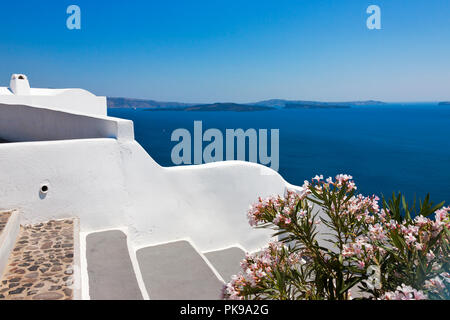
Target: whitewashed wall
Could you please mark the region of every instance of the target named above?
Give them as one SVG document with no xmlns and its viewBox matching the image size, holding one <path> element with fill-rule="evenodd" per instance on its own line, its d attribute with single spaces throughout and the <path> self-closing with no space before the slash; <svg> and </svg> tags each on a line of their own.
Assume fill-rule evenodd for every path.
<svg viewBox="0 0 450 320">
<path fill-rule="evenodd" d="M 41 108 L 23 105 L 9 105 L 0 103 L 0 137 L 6 140 L 15 142 L 26 141 L 42 141 L 72 139 L 99 138 L 134 139 L 133 122 L 128 120 L 103 116 L 85 115 L 54 110 L 46 108 Z"/>
<path fill-rule="evenodd" d="M 270 236 L 268 231 L 251 229 L 247 222 L 246 213 L 248 206 L 260 196 L 283 193 L 287 184 L 275 171 L 259 165 L 243 162 L 224 162 L 205 165 L 173 168 L 163 168 L 153 161 L 137 142 L 131 140 L 123 142 L 113 139 L 86 139 L 78 140 L 0 144 L 0 209 L 19 209 L 25 221 L 34 223 L 54 218 L 79 217 L 82 231 L 89 231 L 119 227 L 128 227 L 131 243 L 136 246 L 159 243 L 187 237 L 191 238 L 201 250 L 214 250 L 238 243 L 250 251 L 265 245 Z M 48 185 L 49 191 L 45 196 L 39 192 L 42 184 Z"/>
<path fill-rule="evenodd" d="M 0 209 L 19 209 L 25 222 L 33 223 L 55 218 L 79 217 L 81 231 L 92 231 L 111 228 L 128 227 L 131 243 L 135 246 L 155 244 L 190 237 L 201 251 L 212 250 L 239 244 L 248 250 L 254 250 L 266 244 L 272 232 L 265 230 L 254 230 L 248 224 L 246 214 L 248 207 L 260 197 L 284 193 L 288 185 L 278 173 L 269 168 L 257 164 L 239 161 L 220 162 L 203 165 L 165 168 L 158 165 L 134 139 L 132 121 L 103 116 L 85 115 L 29 106 L 0 104 L 0 138 L 21 143 L 0 144 Z M 43 184 L 49 187 L 48 194 L 41 194 L 40 189 Z"/>
<path fill-rule="evenodd" d="M 7 87 L 0 87 L 0 103 L 7 104 L 19 104 L 58 110 L 81 113 L 107 116 L 107 104 L 106 97 L 102 97 L 96 96 L 86 90 L 80 89 L 49 89 L 31 88 L 29 94 L 30 95 L 15 95 Z"/>
</svg>

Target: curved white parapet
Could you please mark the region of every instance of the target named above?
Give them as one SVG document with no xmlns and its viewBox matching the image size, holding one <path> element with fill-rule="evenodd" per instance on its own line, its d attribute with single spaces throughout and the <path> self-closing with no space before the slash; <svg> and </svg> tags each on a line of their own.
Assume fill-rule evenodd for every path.
<svg viewBox="0 0 450 320">
<path fill-rule="evenodd" d="M 155 163 L 138 143 L 127 143 L 125 147 L 133 160 L 126 163 L 126 177 L 129 191 L 138 216 L 133 216 L 130 220 L 138 219 L 140 223 L 130 227 L 130 236 L 136 244 L 141 245 L 152 243 L 161 243 L 182 238 L 190 238 L 202 252 L 231 246 L 237 243 L 252 251 L 266 244 L 271 232 L 267 230 L 254 230 L 249 226 L 246 213 L 250 205 L 260 197 L 284 193 L 287 185 L 278 173 L 261 165 L 240 161 L 219 162 L 202 165 L 167 168 L 163 168 Z M 143 184 L 147 188 L 140 188 Z"/>
<path fill-rule="evenodd" d="M 288 185 L 277 172 L 260 165 L 237 161 L 215 163 L 203 165 L 171 168 L 165 168 L 158 165 L 135 140 L 121 141 L 114 139 L 82 139 L 70 140 L 0 144 L 0 208 L 14 208 L 19 210 L 28 224 L 56 218 L 79 217 L 82 232 L 121 227 L 127 227 L 131 243 L 135 246 L 156 244 L 183 238 L 191 238 L 202 252 L 231 246 L 238 243 L 250 251 L 265 245 L 270 236 L 270 231 L 253 229 L 248 225 L 246 212 L 250 204 L 256 201 L 258 197 L 284 193 Z M 48 188 L 44 195 L 41 190 L 43 183 Z"/>
<path fill-rule="evenodd" d="M 254 230 L 248 225 L 246 213 L 250 205 L 260 197 L 285 193 L 286 188 L 300 189 L 289 184 L 275 171 L 262 165 L 239 161 L 218 162 L 202 165 L 164 168 L 158 165 L 144 149 L 134 140 L 133 121 L 106 116 L 106 104 L 99 103 L 102 98 L 80 89 L 26 89 L 28 81 L 24 75 L 13 75 L 10 89 L 0 87 L 0 138 L 14 143 L 0 144 L 0 209 L 19 209 L 22 218 L 31 224 L 56 218 L 79 217 L 81 232 L 87 232 L 115 228 L 127 228 L 131 245 L 138 247 L 182 239 L 191 239 L 201 251 L 217 250 L 238 244 L 251 252 L 267 244 L 271 234 L 270 230 Z"/>
</svg>

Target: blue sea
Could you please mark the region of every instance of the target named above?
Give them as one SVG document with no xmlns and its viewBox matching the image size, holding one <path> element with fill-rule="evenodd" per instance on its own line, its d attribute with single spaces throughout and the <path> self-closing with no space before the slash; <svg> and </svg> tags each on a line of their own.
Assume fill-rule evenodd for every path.
<svg viewBox="0 0 450 320">
<path fill-rule="evenodd" d="M 379 106 L 359 106 L 348 109 L 310 109 L 249 112 L 210 112 L 150 111 L 127 109 L 108 109 L 109 116 L 129 119 L 134 121 L 136 139 L 157 162 L 163 166 L 173 166 L 171 159 L 171 150 L 178 142 L 171 142 L 171 133 L 178 128 L 185 128 L 193 134 L 194 121 L 201 120 L 203 125 L 203 132 L 210 128 L 219 128 L 225 136 L 225 129 L 280 129 L 279 173 L 290 183 L 298 185 L 318 174 L 322 174 L 326 177 L 344 173 L 352 175 L 357 184 L 359 192 L 365 195 L 375 194 L 389 196 L 395 191 L 402 191 L 411 202 L 415 195 L 422 199 L 428 192 L 435 203 L 443 201 L 450 204 L 450 107 L 431 104 L 391 104 Z"/>
</svg>

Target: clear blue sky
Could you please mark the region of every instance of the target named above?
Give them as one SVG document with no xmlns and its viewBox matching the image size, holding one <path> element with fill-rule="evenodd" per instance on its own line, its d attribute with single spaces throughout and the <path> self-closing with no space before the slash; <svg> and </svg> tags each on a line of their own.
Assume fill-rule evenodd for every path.
<svg viewBox="0 0 450 320">
<path fill-rule="evenodd" d="M 186 0 L 106 1 L 84 0 L 28 0 L 24 1 L 2 1 L 0 12 L 0 85 L 8 85 L 10 73 L 27 73 L 33 87 L 82 87 L 99 95 L 147 98 L 168 101 L 205 102 L 224 101 L 247 102 L 271 98 L 304 99 L 331 101 L 374 99 L 389 101 L 434 101 L 450 99 L 450 0 L 319 0 L 254 0 Z M 79 4 L 82 14 L 82 30 L 71 30 L 66 29 L 66 7 L 71 4 Z M 382 30 L 367 30 L 366 25 L 366 8 L 372 4 L 380 5 L 382 12 Z"/>
</svg>

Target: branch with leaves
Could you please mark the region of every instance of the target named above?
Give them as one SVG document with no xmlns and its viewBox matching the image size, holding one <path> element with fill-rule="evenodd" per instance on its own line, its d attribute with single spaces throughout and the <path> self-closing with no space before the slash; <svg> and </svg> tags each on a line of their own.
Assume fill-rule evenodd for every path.
<svg viewBox="0 0 450 320">
<path fill-rule="evenodd" d="M 248 254 L 241 264 L 242 272 L 232 278 L 222 291 L 225 299 L 321 299 L 340 300 L 351 299 L 351 292 L 358 292 L 358 299 L 446 299 L 450 298 L 449 247 L 450 207 L 443 207 L 444 203 L 434 205 L 427 196 L 424 201 L 409 206 L 404 196 L 393 194 L 392 199 L 383 199 L 381 208 L 377 196 L 365 197 L 356 193 L 357 188 L 350 175 L 337 175 L 334 181 L 331 177 L 323 181 L 323 176 L 316 176 L 310 181 L 305 181 L 301 192 L 287 191 L 286 195 L 259 199 L 248 211 L 249 224 L 256 228 L 271 228 L 279 239 L 260 252 Z M 328 231 L 323 242 L 318 240 L 318 224 L 325 226 Z"/>
</svg>

